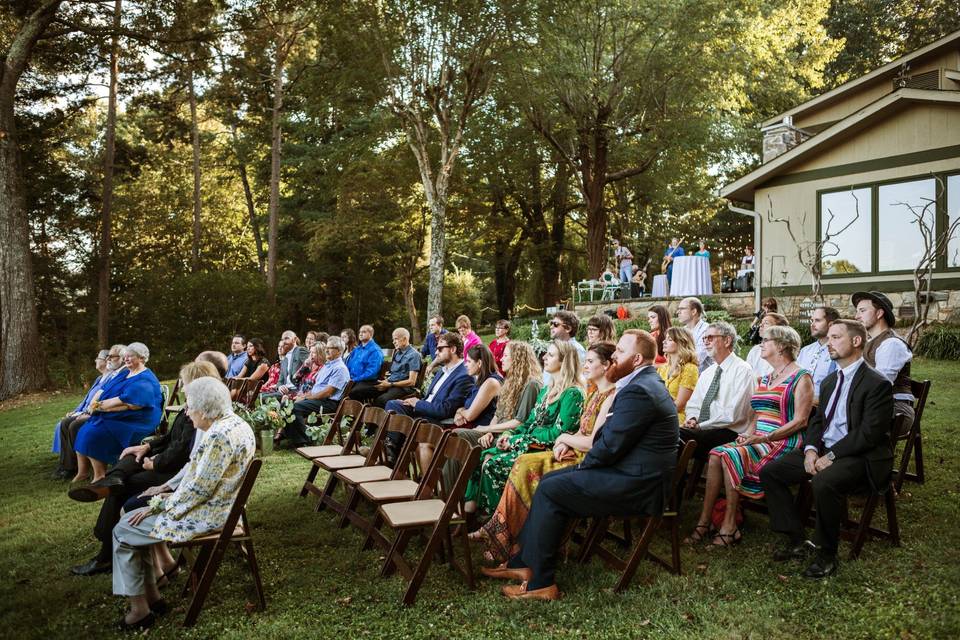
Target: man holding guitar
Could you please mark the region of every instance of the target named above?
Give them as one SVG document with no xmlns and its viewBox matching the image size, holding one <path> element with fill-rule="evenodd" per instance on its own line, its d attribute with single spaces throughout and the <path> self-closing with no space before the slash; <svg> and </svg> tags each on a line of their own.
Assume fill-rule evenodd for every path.
<svg viewBox="0 0 960 640">
<path fill-rule="evenodd" d="M 629 282 L 632 274 L 632 265 L 633 255 L 628 248 L 622 245 L 620 240 L 614 239 L 612 243 L 614 250 L 615 257 L 618 261 L 619 267 L 619 278 L 620 282 L 625 283 Z"/>
<path fill-rule="evenodd" d="M 672 281 L 672 271 L 674 258 L 684 256 L 685 252 L 681 244 L 681 238 L 673 237 L 670 244 L 664 252 L 664 259 L 662 265 L 662 270 L 667 274 L 668 286 Z"/>
</svg>

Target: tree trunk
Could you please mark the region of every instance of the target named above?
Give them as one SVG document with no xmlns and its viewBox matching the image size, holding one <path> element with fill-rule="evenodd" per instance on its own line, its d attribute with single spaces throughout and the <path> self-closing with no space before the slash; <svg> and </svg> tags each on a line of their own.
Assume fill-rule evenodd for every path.
<svg viewBox="0 0 960 640">
<path fill-rule="evenodd" d="M 63 0 L 47 0 L 27 17 L 11 41 L 8 50 L 0 52 L 0 238 L 4 238 L 0 245 L 0 341 L 2 345 L 2 371 L 0 375 L 0 400 L 42 386 L 46 381 L 46 369 L 40 344 L 35 298 L 33 267 L 31 258 L 29 223 L 20 163 L 15 114 L 16 88 L 38 39 L 54 18 Z"/>
<path fill-rule="evenodd" d="M 188 72 L 188 81 L 189 103 L 191 119 L 191 133 L 193 160 L 193 232 L 191 263 L 191 272 L 199 271 L 200 265 L 201 225 L 201 179 L 200 156 L 200 143 L 197 113 L 197 100 L 194 82 L 194 70 L 191 63 Z"/>
<path fill-rule="evenodd" d="M 445 222 L 446 193 L 441 198 L 438 194 L 430 204 L 431 214 L 431 241 L 429 267 L 429 278 L 427 318 L 441 314 L 443 289 L 445 274 L 445 251 L 446 247 Z"/>
<path fill-rule="evenodd" d="M 112 211 L 117 95 L 119 64 L 119 36 L 115 33 L 112 37 L 110 60 L 110 73 L 107 116 L 105 136 L 101 225 L 98 254 L 98 346 L 102 349 L 109 348 L 110 290 L 110 276 L 112 245 Z M 121 0 L 115 0 L 113 26 L 116 32 L 120 27 L 121 7 Z"/>
<path fill-rule="evenodd" d="M 265 274 L 265 254 L 261 235 L 258 223 L 256 217 L 256 211 L 252 191 L 249 180 L 245 159 L 241 154 L 239 136 L 237 132 L 236 124 L 231 124 L 231 133 L 234 145 L 234 151 L 237 162 L 237 167 L 243 188 L 245 201 L 252 232 L 254 237 L 257 254 L 258 263 L 258 267 L 261 274 Z"/>
<path fill-rule="evenodd" d="M 285 54 L 279 46 L 273 72 L 273 96 L 271 130 L 271 166 L 270 189 L 268 217 L 268 246 L 267 283 L 268 299 L 271 304 L 275 302 L 276 296 L 279 214 L 279 194 L 281 151 L 281 118 L 284 86 L 283 79 Z"/>
</svg>

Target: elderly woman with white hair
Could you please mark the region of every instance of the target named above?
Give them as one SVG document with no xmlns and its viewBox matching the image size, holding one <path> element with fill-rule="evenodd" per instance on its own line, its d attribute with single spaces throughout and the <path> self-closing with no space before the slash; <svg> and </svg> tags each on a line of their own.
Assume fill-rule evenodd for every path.
<svg viewBox="0 0 960 640">
<path fill-rule="evenodd" d="M 152 434 L 162 419 L 163 397 L 159 381 L 146 364 L 149 359 L 149 351 L 143 343 L 135 342 L 126 346 L 121 353 L 126 368 L 106 383 L 90 403 L 88 409 L 92 416 L 79 431 L 74 447 L 77 454 L 77 474 L 73 481 L 86 480 L 92 466 L 92 483 L 105 477 L 107 465 L 116 462 L 119 454 L 127 447 L 137 444 L 144 438 Z"/>
<path fill-rule="evenodd" d="M 255 450 L 254 435 L 249 426 L 233 412 L 229 391 L 221 381 L 206 377 L 194 380 L 184 388 L 187 414 L 196 428 L 205 434 L 188 463 L 182 480 L 173 494 L 161 494 L 162 504 L 135 510 L 124 516 L 113 530 L 113 593 L 130 598 L 131 609 L 119 622 L 120 629 L 143 629 L 153 625 L 156 616 L 166 612 L 166 607 L 157 588 L 152 546 L 169 542 L 181 542 L 219 530 L 226 521 Z"/>
</svg>

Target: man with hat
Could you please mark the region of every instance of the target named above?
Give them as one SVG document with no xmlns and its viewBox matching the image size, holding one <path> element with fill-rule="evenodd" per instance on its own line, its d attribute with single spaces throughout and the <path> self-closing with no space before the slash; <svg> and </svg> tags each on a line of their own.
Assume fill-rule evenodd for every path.
<svg viewBox="0 0 960 640">
<path fill-rule="evenodd" d="M 915 415 L 910 375 L 910 363 L 912 359 L 912 352 L 906 342 L 897 335 L 893 329 L 895 318 L 891 301 L 882 292 L 856 292 L 852 297 L 852 303 L 856 309 L 855 318 L 864 324 L 868 335 L 868 341 L 864 349 L 863 357 L 865 361 L 888 379 L 893 384 L 894 416 L 905 416 L 900 432 L 904 433 L 912 426 Z"/>
</svg>

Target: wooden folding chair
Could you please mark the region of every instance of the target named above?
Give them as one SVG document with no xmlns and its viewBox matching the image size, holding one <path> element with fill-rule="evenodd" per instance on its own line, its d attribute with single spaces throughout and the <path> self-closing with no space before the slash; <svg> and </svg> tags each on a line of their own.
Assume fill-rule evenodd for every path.
<svg viewBox="0 0 960 640">
<path fill-rule="evenodd" d="M 923 484 L 925 480 L 922 451 L 922 436 L 920 426 L 922 417 L 931 386 L 931 381 L 925 380 L 923 381 L 911 381 L 912 393 L 915 398 L 915 418 L 909 430 L 903 434 L 898 434 L 897 441 L 905 441 L 904 448 L 898 468 L 895 487 L 898 494 L 901 490 L 903 483 L 907 479 Z M 916 472 L 914 473 L 908 472 L 911 456 L 913 456 Z"/>
<path fill-rule="evenodd" d="M 394 481 L 402 482 L 414 476 L 418 481 L 421 475 L 416 459 L 416 450 L 421 441 L 419 436 L 431 433 L 431 429 L 419 430 L 423 419 L 416 419 L 411 423 L 400 419 L 408 416 L 391 415 L 387 423 L 387 433 L 403 434 L 404 442 L 391 466 L 386 454 L 387 436 L 383 439 L 379 456 L 381 463 L 370 466 L 348 469 L 336 472 L 347 494 L 344 509 L 338 522 L 338 527 L 342 528 L 352 522 L 365 531 L 369 528 L 369 522 L 356 511 L 360 498 L 358 487 L 364 484 Z M 436 444 L 443 436 L 441 429 L 435 440 L 431 440 L 426 444 Z"/>
<path fill-rule="evenodd" d="M 199 548 L 183 590 L 182 595 L 193 592 L 183 624 L 191 627 L 196 621 L 208 595 L 227 548 L 232 544 L 238 545 L 252 575 L 260 609 L 264 609 L 266 605 L 262 583 L 255 555 L 251 532 L 245 509 L 246 504 L 262 465 L 262 460 L 255 458 L 251 462 L 246 471 L 238 493 L 224 526 L 221 531 L 197 537 L 184 542 L 171 544 L 170 548 L 182 548 L 182 555 L 190 549 Z"/>
<path fill-rule="evenodd" d="M 328 474 L 327 482 L 321 492 L 310 491 L 318 495 L 319 500 L 315 510 L 320 511 L 328 507 L 336 513 L 341 514 L 344 508 L 344 504 L 338 501 L 334 495 L 340 479 L 335 472 L 347 469 L 379 465 L 384 462 L 384 442 L 387 432 L 387 421 L 394 416 L 377 407 L 366 406 L 362 415 L 361 425 L 358 429 L 358 437 L 361 429 L 368 425 L 376 427 L 377 431 L 369 450 L 366 455 L 355 453 L 317 458 L 313 460 L 313 464 Z M 408 429 L 412 430 L 413 419 L 403 416 L 410 423 Z"/>
<path fill-rule="evenodd" d="M 678 462 L 674 470 L 671 483 L 671 488 L 666 510 L 660 515 L 643 517 L 644 525 L 641 533 L 629 557 L 626 561 L 602 546 L 603 541 L 608 537 L 617 538 L 608 533 L 610 517 L 599 517 L 594 519 L 586 534 L 580 561 L 587 563 L 595 553 L 609 565 L 622 572 L 614 587 L 614 591 L 620 592 L 628 587 L 641 561 L 647 558 L 677 575 L 681 575 L 679 522 L 679 510 L 683 480 L 696 446 L 696 442 L 689 440 L 679 450 Z M 669 526 L 672 557 L 670 562 L 664 560 L 650 551 L 649 547 L 655 533 L 665 524 Z M 625 519 L 625 529 L 629 526 Z"/>
<path fill-rule="evenodd" d="M 398 571 L 409 581 L 402 600 L 405 605 L 412 605 L 435 554 L 443 548 L 450 550 L 450 565 L 463 574 L 470 590 L 475 586 L 463 506 L 464 494 L 468 480 L 479 462 L 480 450 L 461 438 L 447 437 L 436 451 L 412 501 L 384 504 L 378 507 L 378 515 L 387 526 L 396 532 L 381 572 L 382 577 Z M 430 530 L 422 555 L 414 568 L 403 557 L 411 538 L 420 530 Z M 445 487 L 442 478 L 442 469 L 447 460 L 457 460 L 461 465 L 461 470 L 452 487 Z M 455 526 L 463 547 L 463 567 L 454 558 L 451 531 Z"/>
<path fill-rule="evenodd" d="M 253 409 L 259 397 L 260 390 L 264 383 L 263 377 L 257 380 L 246 378 L 240 387 L 237 394 L 236 401 L 242 404 L 248 408 Z"/>
<path fill-rule="evenodd" d="M 351 400 L 342 400 L 331 422 L 331 427 L 320 445 L 302 447 L 296 448 L 296 453 L 312 463 L 303 486 L 300 492 L 300 497 L 304 497 L 310 492 L 320 495 L 320 490 L 314 483 L 320 467 L 312 462 L 316 459 L 324 457 L 343 455 L 359 454 L 360 438 L 360 428 L 363 423 L 363 416 L 365 405 L 357 401 Z M 349 422 L 348 433 L 345 439 L 342 431 L 345 421 Z M 374 419 L 379 419 L 379 414 Z"/>
<path fill-rule="evenodd" d="M 183 403 L 181 403 L 179 397 L 181 390 L 181 381 L 178 377 L 169 395 L 166 399 L 163 414 L 165 422 L 168 419 L 170 415 L 174 415 L 180 412 L 183 408 Z"/>
<path fill-rule="evenodd" d="M 419 420 L 412 435 L 408 438 L 394 466 L 390 479 L 354 483 L 341 522 L 341 527 L 347 520 L 368 534 L 362 548 L 368 549 L 372 542 L 379 542 L 385 550 L 390 546 L 379 531 L 380 519 L 375 515 L 372 521 L 359 513 L 358 506 L 365 501 L 376 505 L 412 500 L 415 496 L 427 469 L 422 469 L 417 449 L 422 443 L 432 447 L 431 460 L 450 433 L 439 426 Z M 354 481 L 366 468 L 343 471 L 344 481 Z"/>
</svg>

